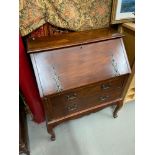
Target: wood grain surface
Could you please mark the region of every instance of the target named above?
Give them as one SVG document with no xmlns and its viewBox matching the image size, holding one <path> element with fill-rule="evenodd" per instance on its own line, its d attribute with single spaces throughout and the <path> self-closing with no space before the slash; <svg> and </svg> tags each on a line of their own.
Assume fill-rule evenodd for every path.
<svg viewBox="0 0 155 155">
<path fill-rule="evenodd" d="M 122 37 L 122 35 L 116 31 L 117 30 L 110 28 L 106 28 L 108 29 L 99 29 L 86 31 L 76 32 L 71 32 L 61 35 L 60 35 L 53 37 L 45 37 L 37 38 L 33 40 L 32 38 L 28 39 L 27 47 L 27 51 L 28 53 L 32 53 L 41 51 L 41 52 L 49 50 L 53 50 L 55 49 L 67 47 L 81 45 L 81 44 L 85 44 L 93 42 L 102 41 L 114 38 Z"/>
<path fill-rule="evenodd" d="M 113 57 L 118 68 L 119 74 L 123 75 L 129 73 L 130 73 L 130 69 L 126 59 L 122 45 L 122 39 L 115 39 L 106 41 L 88 44 L 69 48 L 59 49 L 52 51 L 38 53 L 32 54 L 34 58 L 34 62 L 36 66 L 37 72 L 39 75 L 39 82 L 41 86 L 39 87 L 40 91 L 40 95 L 44 95 L 45 96 L 57 93 L 57 87 L 54 77 L 53 79 L 54 74 L 57 74 L 63 91 L 87 85 L 92 83 L 111 78 L 116 77 L 114 68 L 112 64 Z M 53 71 L 53 66 L 54 68 L 55 71 Z"/>
</svg>

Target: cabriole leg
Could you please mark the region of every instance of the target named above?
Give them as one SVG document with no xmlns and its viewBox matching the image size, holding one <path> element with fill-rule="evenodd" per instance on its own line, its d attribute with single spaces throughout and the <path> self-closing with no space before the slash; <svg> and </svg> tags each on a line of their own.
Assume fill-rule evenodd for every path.
<svg viewBox="0 0 155 155">
<path fill-rule="evenodd" d="M 47 125 L 47 128 L 48 132 L 51 136 L 50 139 L 51 137 L 51 141 L 55 141 L 56 138 L 55 133 L 53 129 L 53 126 L 51 125 Z"/>
<path fill-rule="evenodd" d="M 113 113 L 113 117 L 116 118 L 118 117 L 118 113 L 120 109 L 121 109 L 123 105 L 123 101 L 122 100 L 118 102 L 116 107 Z"/>
<path fill-rule="evenodd" d="M 55 136 L 55 131 L 54 133 L 53 128 L 50 133 L 51 135 L 51 141 L 55 141 L 56 137 Z"/>
</svg>

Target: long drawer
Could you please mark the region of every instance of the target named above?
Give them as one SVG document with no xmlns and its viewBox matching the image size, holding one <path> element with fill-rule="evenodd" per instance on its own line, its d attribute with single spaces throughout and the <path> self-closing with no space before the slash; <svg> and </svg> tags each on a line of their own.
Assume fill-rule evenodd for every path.
<svg viewBox="0 0 155 155">
<path fill-rule="evenodd" d="M 121 95 L 124 79 L 123 77 L 119 77 L 114 80 L 111 80 L 104 82 L 99 83 L 95 85 L 84 88 L 80 88 L 57 96 L 50 97 L 50 103 L 49 107 L 51 112 L 52 119 L 55 119 L 60 118 L 79 111 L 84 110 L 91 107 L 108 102 L 109 101 L 116 99 Z"/>
</svg>

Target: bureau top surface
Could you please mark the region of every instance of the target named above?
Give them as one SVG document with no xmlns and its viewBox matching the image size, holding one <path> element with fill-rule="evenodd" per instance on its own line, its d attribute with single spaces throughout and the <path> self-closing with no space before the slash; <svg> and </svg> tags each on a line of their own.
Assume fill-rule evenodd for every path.
<svg viewBox="0 0 155 155">
<path fill-rule="evenodd" d="M 76 46 L 58 49 L 43 52 L 33 53 L 30 54 L 38 85 L 40 94 L 41 97 L 51 95 L 58 94 L 62 92 L 88 85 L 105 80 L 106 80 L 130 73 L 130 69 L 123 43 L 122 38 L 116 38 L 114 39 L 87 44 Z"/>
<path fill-rule="evenodd" d="M 33 38 L 28 40 L 27 45 L 27 52 L 30 53 L 51 50 L 72 46 L 83 44 L 105 40 L 121 37 L 122 35 L 115 30 L 111 28 L 105 28 L 106 29 L 87 30 L 89 31 L 73 32 L 64 34 L 52 37 L 44 37 L 33 39 Z"/>
</svg>

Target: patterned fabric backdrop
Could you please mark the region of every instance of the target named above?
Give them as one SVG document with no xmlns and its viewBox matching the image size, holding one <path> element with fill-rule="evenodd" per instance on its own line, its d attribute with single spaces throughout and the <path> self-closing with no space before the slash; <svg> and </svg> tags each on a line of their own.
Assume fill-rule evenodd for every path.
<svg viewBox="0 0 155 155">
<path fill-rule="evenodd" d="M 108 27 L 110 22 L 111 6 L 112 0 L 20 0 L 19 16 L 20 22 L 20 32 L 22 36 L 24 36 L 30 33 L 44 24 L 48 22 L 53 25 L 62 28 L 75 31 L 80 31 L 92 29 L 96 29 L 101 28 Z"/>
</svg>

